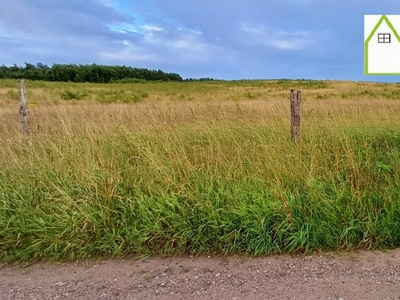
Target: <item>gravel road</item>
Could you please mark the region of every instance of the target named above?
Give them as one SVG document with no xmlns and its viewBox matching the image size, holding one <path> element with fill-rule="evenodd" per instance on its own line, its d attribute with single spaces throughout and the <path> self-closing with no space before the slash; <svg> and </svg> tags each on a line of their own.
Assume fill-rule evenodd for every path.
<svg viewBox="0 0 400 300">
<path fill-rule="evenodd" d="M 260 299 L 331 299 L 339 300 L 362 299 L 400 299 L 400 249 L 384 251 L 365 251 L 340 254 L 334 253 L 318 253 L 306 256 L 296 256 L 276 255 L 257 258 L 238 256 L 201 256 L 197 257 L 185 256 L 165 258 L 156 258 L 139 259 L 128 257 L 110 260 L 103 259 L 89 260 L 81 260 L 74 262 L 50 263 L 40 262 L 26 267 L 6 265 L 1 266 L 0 299 L 24 300 L 31 299 L 167 299 L 175 300 L 182 299 L 215 299 L 219 300 Z"/>
</svg>

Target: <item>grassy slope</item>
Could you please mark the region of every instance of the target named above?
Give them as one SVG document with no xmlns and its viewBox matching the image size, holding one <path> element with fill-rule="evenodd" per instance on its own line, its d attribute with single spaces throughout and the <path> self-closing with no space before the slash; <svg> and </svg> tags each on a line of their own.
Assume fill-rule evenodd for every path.
<svg viewBox="0 0 400 300">
<path fill-rule="evenodd" d="M 32 135 L 28 140 L 19 135 L 16 90 L 11 81 L 0 81 L 0 164 L 0 258 L 6 261 L 84 257 L 91 255 L 107 255 L 194 252 L 244 252 L 258 254 L 335 249 L 396 247 L 400 245 L 400 135 L 399 124 L 400 99 L 398 85 L 367 83 L 292 81 L 251 82 L 155 83 L 131 85 L 105 85 L 28 82 L 28 100 L 31 104 Z M 294 86 L 303 92 L 302 144 L 297 146 L 290 142 L 288 90 Z M 65 100 L 65 90 L 81 99 Z"/>
</svg>

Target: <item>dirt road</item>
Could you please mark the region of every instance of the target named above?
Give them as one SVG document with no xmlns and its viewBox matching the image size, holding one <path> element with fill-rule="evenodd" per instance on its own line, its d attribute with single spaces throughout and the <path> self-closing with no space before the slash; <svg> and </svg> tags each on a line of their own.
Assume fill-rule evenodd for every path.
<svg viewBox="0 0 400 300">
<path fill-rule="evenodd" d="M 55 264 L 39 263 L 26 267 L 17 266 L 3 266 L 0 270 L 0 299 L 127 299 L 215 299 L 219 300 L 260 299 L 340 299 L 344 300 L 357 299 L 400 299 L 400 249 L 383 252 L 375 251 L 340 254 L 315 254 L 307 256 L 271 256 L 260 258 L 254 258 L 238 256 L 219 257 L 209 256 L 194 257 L 152 258 L 141 260 L 130 258 L 111 260 L 81 261 Z"/>
</svg>

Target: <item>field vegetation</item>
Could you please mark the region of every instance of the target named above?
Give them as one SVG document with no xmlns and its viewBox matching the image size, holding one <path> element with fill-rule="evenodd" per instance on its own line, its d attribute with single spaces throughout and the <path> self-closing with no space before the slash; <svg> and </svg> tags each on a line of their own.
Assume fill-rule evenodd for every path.
<svg viewBox="0 0 400 300">
<path fill-rule="evenodd" d="M 102 255 L 117 256 L 127 254 L 139 255 L 193 253 L 245 253 L 257 255 L 333 250 L 391 248 L 400 246 L 400 84 L 301 80 L 182 82 L 147 82 L 108 84 L 66 83 L 27 81 L 31 131 L 29 138 L 20 129 L 18 110 L 18 82 L 14 80 L 0 80 L 0 261 L 20 261 L 69 259 Z M 292 87 L 302 90 L 302 140 L 300 144 L 293 144 L 290 137 L 289 91 Z"/>
</svg>

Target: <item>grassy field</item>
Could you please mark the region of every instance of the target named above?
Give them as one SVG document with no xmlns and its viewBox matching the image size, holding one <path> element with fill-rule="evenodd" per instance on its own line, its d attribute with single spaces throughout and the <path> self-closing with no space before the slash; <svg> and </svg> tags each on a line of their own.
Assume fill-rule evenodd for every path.
<svg viewBox="0 0 400 300">
<path fill-rule="evenodd" d="M 137 255 L 193 253 L 246 253 L 255 255 L 363 248 L 392 248 L 400 245 L 400 84 L 298 80 L 113 84 L 90 84 L 27 82 L 32 134 L 28 138 L 21 133 L 18 112 L 18 82 L 0 79 L 0 261 L 56 260 L 103 255 L 117 256 L 131 253 Z M 302 90 L 302 142 L 298 145 L 292 143 L 290 137 L 289 91 L 292 87 Z"/>
</svg>

